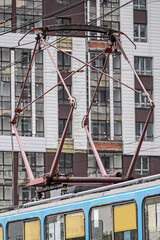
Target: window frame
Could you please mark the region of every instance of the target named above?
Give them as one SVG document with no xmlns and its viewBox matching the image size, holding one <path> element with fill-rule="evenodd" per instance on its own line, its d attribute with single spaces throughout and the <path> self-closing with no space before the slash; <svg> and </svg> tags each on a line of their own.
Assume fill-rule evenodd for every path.
<svg viewBox="0 0 160 240">
<path fill-rule="evenodd" d="M 147 10 L 147 4 L 146 0 L 145 0 L 145 4 L 141 4 L 141 0 L 137 0 L 137 2 L 135 5 L 135 0 L 134 0 L 133 5 L 134 10 Z"/>
<path fill-rule="evenodd" d="M 72 61 L 71 57 L 60 51 L 58 51 L 57 54 L 58 62 L 57 60 L 58 69 L 61 71 L 70 71 L 72 66 Z M 66 60 L 65 57 L 69 59 L 69 64 L 66 64 Z M 71 56 L 71 51 L 67 51 L 67 54 L 68 52 Z M 60 62 L 61 61 L 63 62 Z"/>
<path fill-rule="evenodd" d="M 149 174 L 150 168 L 150 158 L 147 156 L 139 156 L 137 160 L 139 161 L 140 158 L 140 168 L 136 168 L 136 164 L 135 167 L 135 174 L 140 175 L 142 175 Z M 147 158 L 147 167 L 145 170 L 143 166 L 144 165 L 143 160 L 143 158 Z M 140 173 L 138 173 L 139 170 Z"/>
<path fill-rule="evenodd" d="M 153 141 L 154 137 L 154 129 L 153 128 L 154 124 L 153 126 L 154 123 L 153 122 L 149 122 L 148 125 L 148 126 L 145 133 L 144 140 L 145 141 Z M 145 123 L 146 122 L 142 122 L 136 121 L 135 124 L 135 133 L 136 141 L 138 141 L 141 136 Z M 147 136 L 148 134 L 148 129 L 149 125 L 152 126 L 152 136 Z M 139 124 L 140 133 L 141 134 L 137 135 L 137 126 Z M 152 125 L 150 125 L 151 123 Z"/>
<path fill-rule="evenodd" d="M 138 56 L 134 56 L 134 66 L 136 71 L 138 75 L 147 76 L 152 76 L 153 74 L 153 59 L 152 57 Z M 147 70 L 147 60 L 150 60 L 151 62 L 151 70 Z M 136 70 L 136 64 L 138 65 L 138 67 Z M 138 63 L 136 63 L 136 59 L 137 61 L 138 59 Z M 143 64 L 143 67 L 140 65 Z"/>
<path fill-rule="evenodd" d="M 140 108 L 144 109 L 145 108 L 149 109 L 150 105 L 149 107 L 149 104 L 147 100 L 147 97 L 142 95 L 143 94 L 140 94 L 136 92 L 135 93 L 135 108 Z M 153 99 L 153 89 L 149 90 L 146 91 L 150 94 L 151 99 Z M 142 93 L 144 92 L 140 89 L 141 90 L 136 89 L 140 92 Z M 138 102 L 137 100 L 138 97 Z"/>
<path fill-rule="evenodd" d="M 61 138 L 67 121 L 67 119 L 59 118 L 58 121 L 58 137 Z M 72 119 L 70 119 L 68 127 L 66 134 L 66 138 L 68 138 L 72 139 L 73 133 L 73 128 L 72 130 L 73 124 L 72 123 Z M 60 127 L 61 125 L 62 129 L 62 133 L 60 130 L 61 130 Z M 61 124 L 60 126 L 60 122 L 61 120 Z"/>
<path fill-rule="evenodd" d="M 118 172 L 122 172 L 122 155 L 120 154 L 110 155 L 105 153 L 105 154 L 100 153 L 99 155 L 102 161 L 102 163 L 107 173 L 112 173 L 116 171 Z M 94 154 L 88 154 L 87 165 L 87 172 L 88 176 L 101 176 L 101 173 L 98 165 L 96 160 L 94 156 Z M 120 157 L 119 162 L 120 163 L 121 161 L 121 167 L 116 167 L 115 161 L 116 163 L 116 157 Z M 89 163 L 90 158 L 93 164 L 92 167 Z M 107 163 L 109 166 L 109 168 L 107 168 Z M 108 164 L 107 162 L 108 160 Z"/>
<path fill-rule="evenodd" d="M 21 222 L 22 222 L 23 225 L 25 222 L 33 222 L 30 220 L 37 221 L 38 220 L 40 224 L 40 239 L 42 239 L 41 236 L 41 231 L 42 227 L 41 220 L 39 216 L 34 216 L 36 217 L 32 217 L 20 219 L 11 221 L 8 221 L 6 224 L 6 239 L 10 239 L 8 237 L 8 226 L 10 223 Z M 23 230 L 23 237 L 24 235 L 24 226 L 22 230 Z M 28 239 L 23 239 L 26 240 Z"/>
<path fill-rule="evenodd" d="M 134 42 L 139 42 L 146 43 L 147 41 L 147 24 L 134 24 Z M 141 35 L 141 31 L 144 26 L 144 35 L 146 36 L 142 37 Z M 135 28 L 137 27 L 138 36 L 135 36 L 135 31 L 136 29 Z"/>
<path fill-rule="evenodd" d="M 155 198 L 160 197 L 159 194 L 149 194 L 145 196 L 142 201 L 142 239 L 144 239 L 149 240 L 146 238 L 145 225 L 146 227 L 145 222 L 146 222 L 145 219 L 145 205 L 146 207 L 145 202 L 149 199 L 155 199 L 153 198 L 157 199 Z"/>
<path fill-rule="evenodd" d="M 102 141 L 111 139 L 110 138 L 110 121 L 108 120 L 94 120 L 94 118 L 91 122 L 91 133 L 93 140 L 98 141 Z M 93 129 L 96 128 L 97 128 L 98 132 L 99 133 L 95 133 Z M 103 129 L 103 125 L 104 123 L 105 132 L 101 133 Z M 96 124 L 95 125 L 95 126 L 92 125 Z"/>
<path fill-rule="evenodd" d="M 79 213 L 83 213 L 84 219 L 84 235 L 85 233 L 84 237 L 86 240 L 86 230 L 85 226 L 86 220 L 84 209 L 80 208 L 72 210 L 57 212 L 53 212 L 55 213 L 45 215 L 44 220 L 44 229 L 43 227 L 44 236 L 43 234 L 44 240 L 46 240 L 46 221 L 47 217 L 61 215 L 63 215 L 64 218 L 68 213 L 68 215 L 70 214 Z M 65 223 L 64 225 L 64 230 L 65 228 Z"/>
<path fill-rule="evenodd" d="M 127 204 L 131 204 L 134 203 L 136 208 L 136 220 L 137 230 L 136 228 L 137 232 L 137 240 L 138 240 L 138 232 L 139 228 L 138 223 L 138 208 L 136 199 L 133 198 L 127 201 L 124 201 L 122 200 L 115 203 L 115 202 L 104 203 L 98 204 L 93 205 L 89 210 L 89 214 L 88 212 L 89 218 L 88 217 L 89 225 L 89 240 L 93 240 L 91 238 L 91 220 L 90 222 L 91 216 L 91 212 L 93 208 L 97 208 L 101 207 L 110 206 L 112 207 L 112 237 L 114 234 L 114 219 L 113 208 L 116 206 Z M 113 239 L 115 240 L 115 236 Z"/>
</svg>

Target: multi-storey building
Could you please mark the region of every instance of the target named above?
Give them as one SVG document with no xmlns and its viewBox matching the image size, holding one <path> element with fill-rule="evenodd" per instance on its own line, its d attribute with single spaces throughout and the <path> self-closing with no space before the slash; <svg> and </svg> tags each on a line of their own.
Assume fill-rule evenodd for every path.
<svg viewBox="0 0 160 240">
<path fill-rule="evenodd" d="M 34 1 L 26 0 L 5 0 L 0 2 L 0 22 L 11 17 L 13 18 L 0 25 L 1 98 L 0 125 L 0 196 L 1 206 L 12 204 L 12 198 L 15 205 L 30 200 L 35 194 L 35 188 L 25 188 L 27 177 L 24 165 L 15 136 L 13 136 L 13 145 L 11 139 L 11 129 L 9 121 L 14 114 L 14 110 L 21 92 L 22 86 L 34 46 L 35 40 L 35 34 L 28 34 L 18 47 L 18 40 L 32 27 L 55 24 L 86 23 L 110 27 L 124 32 L 138 45 L 136 50 L 126 38 L 121 35 L 120 39 L 131 62 L 134 66 L 144 85 L 154 100 L 156 107 L 150 121 L 135 169 L 135 177 L 152 174 L 159 173 L 158 163 L 160 158 L 159 143 L 159 116 L 160 108 L 158 104 L 159 83 L 158 82 L 159 68 L 158 39 L 159 35 L 158 28 L 159 16 L 158 11 L 160 4 L 157 0 L 153 5 L 152 1 L 136 0 L 127 4 L 128 0 L 90 0 L 85 4 L 81 4 L 73 8 L 69 7 L 76 1 L 68 0 L 43 1 L 39 0 Z M 148 106 L 146 99 L 107 77 L 103 75 L 89 118 L 89 129 L 97 149 L 107 172 L 121 171 L 125 175 L 135 150 L 146 119 Z M 33 172 L 35 176 L 49 171 L 61 138 L 69 111 L 68 97 L 62 84 L 30 106 L 17 118 L 17 129 Z M 61 172 L 67 172 L 71 175 L 78 176 L 99 176 L 100 173 L 92 151 L 87 141 L 87 137 L 81 123 L 91 100 L 100 75 L 92 69 L 85 67 L 84 72 L 80 72 L 68 79 L 66 83 L 71 95 L 75 97 L 78 105 L 72 116 L 60 158 L 59 167 Z M 39 51 L 27 81 L 21 103 L 21 108 L 44 92 L 56 85 L 59 80 L 51 60 L 46 51 Z M 80 38 L 76 37 L 75 33 L 71 32 L 69 37 L 62 39 L 60 31 L 57 36 L 50 36 L 50 42 L 84 61 L 89 61 L 107 46 L 104 36 L 98 33 L 88 33 L 89 37 L 85 38 L 83 32 Z M 137 90 L 141 89 L 130 67 L 125 60 L 120 51 L 111 54 L 105 72 Z M 63 77 L 67 76 L 82 65 L 77 61 L 67 56 L 63 53 L 50 48 L 51 53 Z M 102 70 L 105 58 L 105 54 L 95 60 L 92 65 Z"/>
</svg>

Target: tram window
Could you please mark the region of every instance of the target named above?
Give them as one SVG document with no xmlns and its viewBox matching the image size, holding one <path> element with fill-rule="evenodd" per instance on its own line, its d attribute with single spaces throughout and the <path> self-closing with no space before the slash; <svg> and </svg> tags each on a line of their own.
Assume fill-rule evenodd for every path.
<svg viewBox="0 0 160 240">
<path fill-rule="evenodd" d="M 40 220 L 36 219 L 31 219 L 27 220 L 24 220 L 15 222 L 11 222 L 7 224 L 7 239 L 10 240 L 39 240 L 41 239 L 40 234 L 41 236 L 40 225 Z"/>
<path fill-rule="evenodd" d="M 130 203 L 126 204 L 123 204 L 115 206 L 111 205 L 102 206 L 93 208 L 91 209 L 90 220 L 90 240 L 113 240 L 111 239 L 118 240 L 136 240 L 138 239 L 137 232 L 136 209 L 136 204 L 134 203 Z"/>
<path fill-rule="evenodd" d="M 144 229 L 145 239 L 148 240 L 150 239 L 155 240 L 159 240 L 160 238 L 160 197 L 158 196 L 156 197 L 154 197 L 146 198 L 143 205 L 144 219 Z"/>
<path fill-rule="evenodd" d="M 73 240 L 71 239 L 78 240 L 84 240 L 85 238 L 84 221 L 84 215 L 81 211 L 80 213 L 70 214 L 66 215 L 65 218 L 65 231 L 66 239 L 69 240 Z"/>
<path fill-rule="evenodd" d="M 45 222 L 45 240 L 62 240 L 60 239 L 70 240 L 74 239 L 75 240 L 85 240 L 84 221 L 84 214 L 81 212 L 75 212 L 77 213 L 67 214 L 51 215 L 46 217 Z"/>
<path fill-rule="evenodd" d="M 1 224 L 0 225 L 0 240 L 3 240 L 3 228 Z"/>
<path fill-rule="evenodd" d="M 46 228 L 45 239 L 48 240 L 53 240 L 64 239 L 64 216 L 60 214 L 59 215 L 55 215 L 49 216 L 46 217 Z"/>
<path fill-rule="evenodd" d="M 17 222 L 12 222 L 7 225 L 7 235 L 8 235 L 7 239 L 10 240 L 14 240 L 16 239 L 21 240 L 25 239 L 23 237 L 23 221 L 19 221 Z"/>
<path fill-rule="evenodd" d="M 114 239 L 119 240 L 123 240 L 127 239 L 132 240 L 136 240 L 138 239 L 137 232 L 137 226 L 136 209 L 136 205 L 135 203 L 131 203 L 129 204 L 123 204 L 116 206 L 113 207 L 114 223 Z"/>
<path fill-rule="evenodd" d="M 112 225 L 113 220 L 112 217 L 112 206 L 103 206 L 99 207 L 96 207 L 91 210 L 91 220 L 90 227 L 91 231 L 90 238 L 92 240 L 106 240 L 104 239 L 111 240 L 112 238 L 112 230 L 113 226 Z"/>
<path fill-rule="evenodd" d="M 41 230 L 40 232 L 40 221 L 38 220 L 33 220 L 35 221 L 24 222 L 24 230 L 25 240 L 39 240 L 41 239 L 40 234 Z"/>
</svg>

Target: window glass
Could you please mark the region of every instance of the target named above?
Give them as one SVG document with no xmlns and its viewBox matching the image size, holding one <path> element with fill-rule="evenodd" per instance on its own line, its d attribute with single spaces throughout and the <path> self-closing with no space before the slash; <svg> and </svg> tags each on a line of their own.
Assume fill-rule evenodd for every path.
<svg viewBox="0 0 160 240">
<path fill-rule="evenodd" d="M 24 223 L 25 239 L 26 240 L 39 240 L 41 239 L 40 235 L 41 233 L 40 225 L 40 221 L 38 220 L 34 221 L 32 221 L 26 222 Z"/>
<path fill-rule="evenodd" d="M 21 221 L 17 221 L 19 222 L 14 222 L 8 223 L 7 228 L 7 238 L 8 240 L 12 240 L 19 239 L 24 240 L 23 233 L 23 222 Z"/>
<path fill-rule="evenodd" d="M 143 156 L 139 156 L 137 160 L 136 159 L 135 172 L 137 174 L 144 175 L 149 173 L 149 157 Z"/>
<path fill-rule="evenodd" d="M 158 196 L 154 197 L 152 197 L 146 198 L 143 205 L 144 221 L 144 228 L 143 228 L 145 236 L 145 240 L 150 240 L 150 239 L 154 240 L 158 240 L 160 237 L 160 197 Z"/>
<path fill-rule="evenodd" d="M 73 173 L 73 155 L 69 153 L 61 153 L 59 159 L 59 168 L 60 172 L 65 173 Z"/>
<path fill-rule="evenodd" d="M 110 205 L 92 208 L 90 216 L 90 240 L 94 240 L 101 239 L 105 240 L 106 239 L 112 240 L 112 237 L 114 233 L 114 239 L 119 240 L 138 240 L 137 231 L 136 209 L 136 207 L 135 203 L 124 204 L 123 202 L 123 204 L 115 206 Z"/>
<path fill-rule="evenodd" d="M 113 219 L 112 214 L 112 206 L 105 206 L 101 207 L 93 208 L 91 212 L 90 223 L 90 238 L 91 240 L 104 239 L 112 239 L 112 223 Z"/>
<path fill-rule="evenodd" d="M 40 224 L 40 220 L 39 220 L 33 219 L 35 220 L 28 220 L 30 221 L 24 220 L 16 222 L 11 222 L 7 224 L 7 239 L 10 240 L 40 240 L 41 238 Z"/>
<path fill-rule="evenodd" d="M 62 52 L 58 52 L 58 66 L 59 70 L 63 70 L 67 71 L 71 70 L 71 57 Z M 67 53 L 72 54 L 70 52 Z"/>
<path fill-rule="evenodd" d="M 64 119 L 59 119 L 59 137 L 61 138 L 63 132 L 66 124 L 66 122 L 68 120 Z M 69 123 L 68 128 L 66 134 L 66 138 L 72 138 L 72 120 L 70 120 Z"/>
<path fill-rule="evenodd" d="M 134 0 L 134 9 L 139 10 L 146 10 L 146 0 Z"/>
<path fill-rule="evenodd" d="M 137 55 L 134 59 L 134 63 L 135 69 L 137 73 L 137 74 L 141 75 L 152 76 L 152 58 L 150 57 L 137 57 Z"/>
<path fill-rule="evenodd" d="M 103 67 L 107 56 L 108 55 L 104 54 L 98 57 L 94 60 L 91 62 L 91 65 L 94 67 L 102 70 Z M 99 53 L 90 53 L 90 58 L 91 60 L 96 57 Z M 109 70 L 109 61 L 107 61 L 106 70 L 105 68 L 104 72 L 108 72 Z M 95 72 L 96 70 L 91 68 L 91 72 Z"/>
<path fill-rule="evenodd" d="M 144 141 L 152 141 L 153 139 L 153 123 L 149 123 L 144 137 Z M 145 123 L 143 122 L 136 122 L 136 140 L 140 140 L 139 139 L 142 133 L 144 126 Z"/>
<path fill-rule="evenodd" d="M 45 240 L 57 240 L 61 239 L 70 240 L 74 239 L 75 240 L 85 240 L 84 220 L 84 214 L 81 212 L 69 214 L 61 214 L 57 215 L 47 216 L 45 220 Z"/>
<path fill-rule="evenodd" d="M 147 25 L 145 24 L 134 24 L 134 41 L 137 42 L 146 42 L 147 40 Z"/>
</svg>

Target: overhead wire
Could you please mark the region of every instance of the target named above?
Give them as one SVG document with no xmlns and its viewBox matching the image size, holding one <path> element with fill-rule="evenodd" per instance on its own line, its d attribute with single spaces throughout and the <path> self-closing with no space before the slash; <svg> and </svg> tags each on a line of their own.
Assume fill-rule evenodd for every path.
<svg viewBox="0 0 160 240">
<path fill-rule="evenodd" d="M 126 3 L 114 9 L 106 14 L 105 15 L 105 16 L 109 15 L 115 11 L 116 11 L 121 8 L 124 7 L 125 7 L 132 2 L 134 1 L 132 0 L 131 0 Z M 56 40 L 55 39 L 52 43 L 51 41 L 51 44 L 55 43 L 54 44 L 58 43 L 56 42 L 61 42 L 59 41 L 64 40 L 68 38 L 68 36 L 62 36 L 60 39 Z M 87 24 L 91 24 L 104 16 L 103 14 L 101 17 L 100 15 L 100 17 L 93 20 L 89 22 L 87 22 Z M 1 70 L 5 70 L 6 68 L 10 68 L 9 67 L 14 65 L 14 61 L 10 66 L 8 65 L 3 68 L 0 69 Z M 72 30 L 71 35 L 70 37 L 74 36 L 77 32 L 78 31 L 73 31 Z M 27 59 L 27 57 L 25 57 L 20 59 L 24 60 L 22 59 Z M 45 48 L 43 49 L 41 49 L 41 51 L 45 50 Z M 89 0 L 85 0 L 83 1 L 87 1 Z M 29 55 L 28 58 L 30 57 Z M 20 61 L 19 59 L 18 61 Z"/>
<path fill-rule="evenodd" d="M 43 20 L 41 19 L 46 20 L 48 18 L 49 18 L 56 15 L 64 12 L 65 11 L 71 10 L 73 8 L 85 3 L 85 2 L 89 0 L 82 0 L 75 3 L 71 4 L 70 5 L 58 10 L 54 11 L 54 13 L 49 13 L 45 15 L 43 15 L 40 17 L 34 20 L 29 22 L 29 23 L 21 25 L 22 26 L 17 27 L 5 32 L 0 34 L 0 36 L 4 35 L 6 34 L 20 29 L 33 24 L 38 22 L 39 21 Z"/>
</svg>

